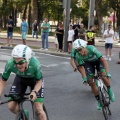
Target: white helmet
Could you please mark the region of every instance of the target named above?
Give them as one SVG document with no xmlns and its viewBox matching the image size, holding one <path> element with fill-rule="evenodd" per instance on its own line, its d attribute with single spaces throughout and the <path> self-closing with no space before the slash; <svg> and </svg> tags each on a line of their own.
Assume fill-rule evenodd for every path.
<svg viewBox="0 0 120 120">
<path fill-rule="evenodd" d="M 87 41 L 80 39 L 76 39 L 73 43 L 73 47 L 74 49 L 85 48 L 87 45 Z"/>
<path fill-rule="evenodd" d="M 25 58 L 28 64 L 29 64 L 29 62 L 33 54 L 32 49 L 26 45 L 20 44 L 18 45 L 17 45 L 13 48 L 12 53 L 12 57 L 17 58 Z"/>
</svg>

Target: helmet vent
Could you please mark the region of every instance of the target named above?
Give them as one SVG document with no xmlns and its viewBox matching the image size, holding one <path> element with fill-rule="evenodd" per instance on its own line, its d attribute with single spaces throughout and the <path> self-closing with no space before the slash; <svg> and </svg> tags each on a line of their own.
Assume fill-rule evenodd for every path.
<svg viewBox="0 0 120 120">
<path fill-rule="evenodd" d="M 27 45 L 23 50 L 23 58 L 27 57 L 25 55 L 27 47 Z"/>
</svg>

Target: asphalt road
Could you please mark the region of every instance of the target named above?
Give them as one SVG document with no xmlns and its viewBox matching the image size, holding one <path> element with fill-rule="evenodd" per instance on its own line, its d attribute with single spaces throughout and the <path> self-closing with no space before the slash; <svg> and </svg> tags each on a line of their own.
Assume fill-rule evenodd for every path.
<svg viewBox="0 0 120 120">
<path fill-rule="evenodd" d="M 47 109 L 49 116 L 50 120 L 104 120 L 103 116 L 102 111 L 98 111 L 96 105 L 97 103 L 93 95 L 89 86 L 84 86 L 81 81 L 81 76 L 78 72 L 76 73 L 73 72 L 72 68 L 69 63 L 69 59 L 68 57 L 64 57 L 49 55 L 42 53 L 35 53 L 36 56 L 40 61 L 42 68 L 44 78 L 45 82 L 45 105 Z M 114 48 L 113 51 L 112 61 L 108 62 L 111 75 L 112 75 L 111 84 L 112 88 L 115 92 L 116 100 L 114 103 L 111 103 L 111 107 L 112 115 L 111 120 L 119 120 L 120 116 L 120 103 L 119 105 L 120 99 L 120 87 L 119 89 L 120 82 L 119 77 L 120 79 L 119 71 L 120 66 L 116 64 L 115 64 L 119 57 L 118 56 L 119 48 Z M 10 112 L 7 108 L 7 104 L 0 106 L 0 120 L 14 120 L 15 115 Z M 8 93 L 11 85 L 14 79 L 14 74 L 12 74 L 10 78 L 7 82 L 6 87 L 4 91 L 4 93 Z M 6 50 L 0 49 L 0 54 L 4 55 L 2 54 L 10 55 L 11 50 Z M 25 103 L 25 109 L 31 109 L 29 103 Z M 5 62 L 5 61 L 1 62 L 0 63 L 0 68 L 2 67 L 3 69 Z M 97 48 L 103 53 L 104 53 L 104 49 L 101 47 Z M 7 99 L 2 96 L 2 100 L 3 100 Z"/>
</svg>

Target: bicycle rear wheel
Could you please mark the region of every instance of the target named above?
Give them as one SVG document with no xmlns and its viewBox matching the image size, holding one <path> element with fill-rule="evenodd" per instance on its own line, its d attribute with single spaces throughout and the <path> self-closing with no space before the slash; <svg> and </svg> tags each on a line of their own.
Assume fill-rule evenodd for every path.
<svg viewBox="0 0 120 120">
<path fill-rule="evenodd" d="M 102 90 L 101 89 L 99 86 L 98 90 L 100 99 L 100 103 L 102 107 L 102 109 L 105 120 L 109 120 L 109 115 L 110 117 L 111 113 L 109 106 L 110 102 L 109 104 L 107 100 L 106 98 L 107 98 L 106 94 L 107 96 L 107 92 L 104 86 Z"/>
</svg>

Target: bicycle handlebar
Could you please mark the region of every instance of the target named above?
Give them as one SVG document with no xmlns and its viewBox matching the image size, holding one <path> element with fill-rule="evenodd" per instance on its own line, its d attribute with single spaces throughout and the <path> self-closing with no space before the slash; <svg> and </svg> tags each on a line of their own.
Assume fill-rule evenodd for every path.
<svg viewBox="0 0 120 120">
<path fill-rule="evenodd" d="M 30 95 L 30 93 L 26 93 L 22 95 L 20 94 L 4 94 L 4 97 L 11 97 L 20 96 L 24 96 L 22 97 L 29 95 Z"/>
</svg>

